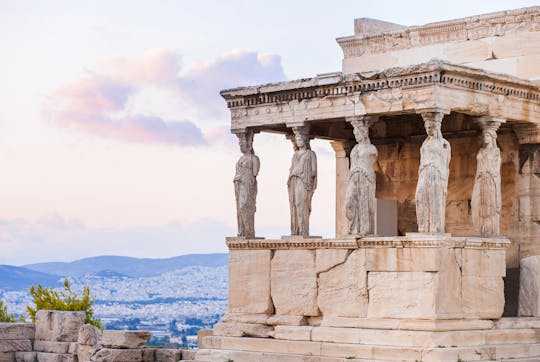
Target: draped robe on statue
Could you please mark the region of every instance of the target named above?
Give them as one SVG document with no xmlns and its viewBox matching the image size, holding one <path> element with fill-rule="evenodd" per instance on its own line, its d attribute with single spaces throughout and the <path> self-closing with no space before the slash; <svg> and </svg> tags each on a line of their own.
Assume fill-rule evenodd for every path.
<svg viewBox="0 0 540 362">
<path fill-rule="evenodd" d="M 316 166 L 316 155 L 313 150 L 298 150 L 294 152 L 288 180 L 288 188 L 291 216 L 291 235 L 309 236 L 309 218 L 311 210 L 311 202 L 314 191 L 317 185 Z"/>
<path fill-rule="evenodd" d="M 349 232 L 351 234 L 370 235 L 374 233 L 375 196 L 376 178 L 373 166 L 377 158 L 377 149 L 370 143 L 365 144 L 357 144 L 351 152 L 350 157 L 351 166 L 349 180 L 346 192 L 346 216 L 350 223 Z"/>
<path fill-rule="evenodd" d="M 256 209 L 256 201 L 257 189 L 256 170 L 254 170 L 255 164 L 258 164 L 258 157 L 253 154 L 241 156 L 236 165 L 236 173 L 234 179 L 235 192 L 237 208 L 238 236 L 245 237 L 252 237 L 255 235 L 254 224 L 254 216 Z"/>
<path fill-rule="evenodd" d="M 443 233 L 445 230 L 445 212 L 449 170 L 450 154 L 450 144 L 444 138 L 427 138 L 421 146 L 421 157 L 419 171 L 419 177 L 416 192 L 416 207 L 418 226 L 419 232 L 434 233 Z"/>
<path fill-rule="evenodd" d="M 472 206 L 473 227 L 480 232 L 481 236 L 495 236 L 499 234 L 499 224 L 501 204 L 500 177 L 500 151 L 498 147 L 480 148 L 477 157 L 477 169 L 471 202 Z"/>
</svg>

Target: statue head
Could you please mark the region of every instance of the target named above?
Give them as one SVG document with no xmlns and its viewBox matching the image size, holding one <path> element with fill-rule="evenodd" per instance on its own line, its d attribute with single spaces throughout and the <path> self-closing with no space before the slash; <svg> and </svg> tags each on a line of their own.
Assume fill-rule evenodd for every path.
<svg viewBox="0 0 540 362">
<path fill-rule="evenodd" d="M 253 132 L 251 131 L 242 131 L 244 132 L 240 132 L 236 133 L 237 136 L 239 141 L 239 145 L 240 149 L 243 154 L 252 153 L 253 151 L 252 145 L 253 141 Z"/>
<path fill-rule="evenodd" d="M 496 145 L 497 134 L 495 129 L 489 128 L 484 128 L 482 133 L 483 139 L 483 144 L 487 146 L 492 146 Z"/>
<path fill-rule="evenodd" d="M 353 126 L 353 133 L 357 142 L 358 143 L 362 143 L 366 141 L 369 141 L 369 125 L 364 122 L 360 121 L 355 121 L 351 122 Z"/>
<path fill-rule="evenodd" d="M 440 121 L 436 119 L 429 119 L 424 122 L 425 129 L 428 136 L 429 137 L 437 137 L 442 136 L 441 129 L 441 121 Z"/>
<path fill-rule="evenodd" d="M 294 143 L 298 149 L 302 150 L 306 149 L 310 149 L 310 139 L 309 128 L 304 126 L 302 127 L 293 127 L 294 137 L 293 145 Z"/>
</svg>

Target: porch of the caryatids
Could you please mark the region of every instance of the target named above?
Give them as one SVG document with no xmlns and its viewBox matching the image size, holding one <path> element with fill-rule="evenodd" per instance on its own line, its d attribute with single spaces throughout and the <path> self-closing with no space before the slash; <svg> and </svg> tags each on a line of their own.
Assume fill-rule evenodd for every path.
<svg viewBox="0 0 540 362">
<path fill-rule="evenodd" d="M 449 142 L 443 138 L 441 130 L 442 120 L 445 114 L 449 114 L 449 110 L 438 109 L 420 110 L 419 112 L 424 120 L 424 125 L 427 136 L 421 147 L 420 154 L 420 164 L 418 174 L 418 181 L 415 195 L 418 230 L 421 233 L 445 233 L 445 212 L 449 173 L 449 167 L 451 156 L 451 148 Z"/>
</svg>

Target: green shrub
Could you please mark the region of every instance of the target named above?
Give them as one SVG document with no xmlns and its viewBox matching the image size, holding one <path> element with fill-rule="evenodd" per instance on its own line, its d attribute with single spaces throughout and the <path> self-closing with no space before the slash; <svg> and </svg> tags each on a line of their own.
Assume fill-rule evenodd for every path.
<svg viewBox="0 0 540 362">
<path fill-rule="evenodd" d="M 64 282 L 64 291 L 58 292 L 52 288 L 43 288 L 39 283 L 36 289 L 34 285 L 30 289 L 30 293 L 33 298 L 35 307 L 27 306 L 26 309 L 32 321 L 35 322 L 37 310 L 79 311 L 84 311 L 86 314 L 86 318 L 85 322 L 93 325 L 101 329 L 103 329 L 100 319 L 94 317 L 94 311 L 93 307 L 94 299 L 90 299 L 90 290 L 88 286 L 84 286 L 82 296 L 78 295 L 72 291 L 67 278 Z"/>
<path fill-rule="evenodd" d="M 12 314 L 8 314 L 7 306 L 5 304 L 1 299 L 0 302 L 0 322 L 9 322 L 11 323 L 16 322 L 15 316 Z"/>
</svg>

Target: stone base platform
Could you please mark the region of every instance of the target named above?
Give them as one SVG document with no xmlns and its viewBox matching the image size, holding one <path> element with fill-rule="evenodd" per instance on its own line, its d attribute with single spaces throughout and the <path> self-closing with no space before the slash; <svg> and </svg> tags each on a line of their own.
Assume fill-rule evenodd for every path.
<svg viewBox="0 0 540 362">
<path fill-rule="evenodd" d="M 202 337 L 200 349 L 195 358 L 196 361 L 220 362 L 231 360 L 238 362 L 336 362 L 359 361 L 490 361 L 540 361 L 540 318 L 504 318 L 494 322 L 486 320 L 464 321 L 462 330 L 445 330 L 458 327 L 457 321 L 440 321 L 438 326 L 432 321 L 418 321 L 418 328 L 410 329 L 343 328 L 316 326 L 277 326 L 274 338 L 266 338 L 211 336 Z"/>
</svg>

